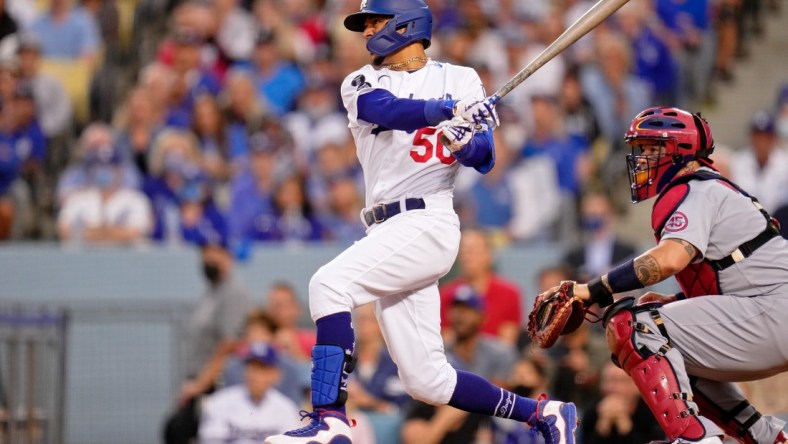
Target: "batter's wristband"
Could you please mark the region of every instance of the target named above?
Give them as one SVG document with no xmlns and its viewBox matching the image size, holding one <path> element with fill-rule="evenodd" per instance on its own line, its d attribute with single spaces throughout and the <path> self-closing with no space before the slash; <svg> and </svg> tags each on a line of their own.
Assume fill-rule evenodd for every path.
<svg viewBox="0 0 788 444">
<path fill-rule="evenodd" d="M 607 281 L 613 293 L 620 293 L 643 288 L 643 284 L 639 280 L 636 273 L 633 259 L 616 267 L 607 274 Z"/>
<path fill-rule="evenodd" d="M 588 282 L 589 295 L 590 295 L 588 303 L 589 306 L 596 303 L 602 308 L 609 306 L 613 303 L 613 295 L 606 287 L 603 282 L 601 277 L 598 277 Z"/>
</svg>

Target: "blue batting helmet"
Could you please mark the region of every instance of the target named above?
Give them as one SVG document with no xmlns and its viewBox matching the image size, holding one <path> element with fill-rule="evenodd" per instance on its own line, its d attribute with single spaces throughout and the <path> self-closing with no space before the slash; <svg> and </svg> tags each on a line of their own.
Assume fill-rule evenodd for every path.
<svg viewBox="0 0 788 444">
<path fill-rule="evenodd" d="M 346 17 L 343 24 L 348 30 L 356 32 L 363 32 L 365 28 L 365 23 L 368 16 L 375 15 L 390 17 L 390 21 L 367 42 L 367 49 L 372 53 L 379 56 L 386 56 L 416 41 L 423 41 L 424 47 L 429 48 L 432 30 L 432 14 L 424 0 L 363 0 L 359 11 Z M 397 32 L 404 28 L 404 33 Z"/>
</svg>

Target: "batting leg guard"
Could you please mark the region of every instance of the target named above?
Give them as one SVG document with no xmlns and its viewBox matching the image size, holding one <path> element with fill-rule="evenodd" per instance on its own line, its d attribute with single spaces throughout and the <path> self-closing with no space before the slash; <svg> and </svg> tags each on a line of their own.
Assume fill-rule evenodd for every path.
<svg viewBox="0 0 788 444">
<path fill-rule="evenodd" d="M 312 352 L 311 393 L 311 400 L 314 408 L 344 405 L 347 399 L 347 379 L 355 365 L 355 360 L 351 352 L 339 346 L 318 344 L 313 347 Z"/>
<path fill-rule="evenodd" d="M 667 341 L 655 352 L 644 347 L 637 348 L 636 335 L 655 333 L 645 325 L 636 320 L 636 311 L 642 310 L 638 307 L 634 307 L 630 306 L 619 306 L 617 311 L 605 316 L 608 343 L 613 354 L 612 359 L 632 378 L 661 427 L 672 441 L 680 438 L 696 442 L 704 437 L 706 432 L 697 415 L 697 410 L 688 403 L 692 401 L 692 395 L 689 391 L 689 381 L 686 382 L 687 392 L 682 392 L 677 373 L 665 355 L 671 348 Z"/>
</svg>

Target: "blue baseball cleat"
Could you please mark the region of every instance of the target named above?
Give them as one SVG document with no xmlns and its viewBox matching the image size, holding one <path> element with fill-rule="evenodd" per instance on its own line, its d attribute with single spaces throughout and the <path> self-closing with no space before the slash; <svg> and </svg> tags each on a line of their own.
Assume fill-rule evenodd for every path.
<svg viewBox="0 0 788 444">
<path fill-rule="evenodd" d="M 349 419 L 343 414 L 336 411 L 321 409 L 316 409 L 311 413 L 304 411 L 301 412 L 302 420 L 310 417 L 311 421 L 307 426 L 296 430 L 285 432 L 284 434 L 272 436 L 265 440 L 265 444 L 352 444 L 351 437 L 351 424 L 355 422 Z"/>
<path fill-rule="evenodd" d="M 543 437 L 546 444 L 575 444 L 575 434 L 578 422 L 577 417 L 576 408 L 573 403 L 565 403 L 557 401 L 547 401 L 546 396 L 542 394 L 537 401 L 537 409 L 535 413 L 528 423 L 532 428 L 537 430 Z"/>
</svg>

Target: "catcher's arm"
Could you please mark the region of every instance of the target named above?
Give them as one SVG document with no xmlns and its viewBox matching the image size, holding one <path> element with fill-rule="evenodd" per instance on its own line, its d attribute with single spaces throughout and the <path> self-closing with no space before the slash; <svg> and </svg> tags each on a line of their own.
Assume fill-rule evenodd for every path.
<svg viewBox="0 0 788 444">
<path fill-rule="evenodd" d="M 685 268 L 698 256 L 699 252 L 690 242 L 681 239 L 672 238 L 664 239 L 656 246 L 634 259 L 621 264 L 606 274 L 592 280 L 587 284 L 575 284 L 574 295 L 585 303 L 586 307 L 597 303 L 601 308 L 612 304 L 614 300 L 613 295 L 650 286 L 671 277 Z"/>
</svg>

